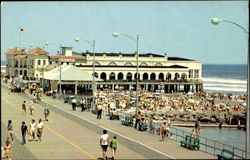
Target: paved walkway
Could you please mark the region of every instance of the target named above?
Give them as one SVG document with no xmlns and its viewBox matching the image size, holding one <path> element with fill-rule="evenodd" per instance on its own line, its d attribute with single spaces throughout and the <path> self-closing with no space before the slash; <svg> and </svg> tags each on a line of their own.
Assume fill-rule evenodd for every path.
<svg viewBox="0 0 250 160">
<path fill-rule="evenodd" d="M 168 140 L 167 142 L 160 142 L 160 136 L 156 135 L 146 132 L 141 132 L 131 127 L 122 126 L 120 121 L 110 120 L 104 115 L 101 120 L 95 118 L 97 116 L 89 112 L 80 112 L 78 107 L 78 111 L 72 111 L 71 105 L 62 102 L 45 96 L 42 98 L 42 102 L 46 102 L 49 106 L 52 112 L 49 123 L 45 122 L 48 125 L 52 125 L 53 129 L 67 137 L 74 135 L 70 140 L 75 144 L 82 146 L 86 149 L 86 143 L 89 150 L 89 153 L 95 157 L 101 157 L 101 152 L 98 152 L 98 144 L 96 144 L 103 128 L 108 129 L 110 136 L 114 135 L 118 135 L 119 144 L 121 145 L 117 154 L 117 158 L 134 159 L 132 158 L 140 159 L 153 158 L 157 159 L 161 158 L 164 159 L 168 158 L 179 159 L 214 159 L 218 158 L 214 156 L 201 151 L 194 151 L 181 147 L 180 148 L 180 144 L 172 140 Z M 44 132 L 43 139 L 47 139 L 50 143 L 55 141 L 55 139 L 48 139 L 48 137 Z M 35 114 L 40 111 L 37 106 L 35 110 Z M 65 146 L 60 148 L 60 149 L 65 151 Z M 71 150 L 66 150 L 70 153 L 75 153 Z M 19 107 L 21 103 L 21 99 L 18 103 Z M 72 160 L 74 154 L 70 154 Z M 19 97 L 22 99 L 18 94 L 14 94 Z M 8 118 L 3 118 L 7 121 Z M 9 96 L 5 94 L 2 96 Z M 22 121 L 17 121 L 20 123 Z M 44 106 L 45 104 L 41 105 Z"/>
<path fill-rule="evenodd" d="M 68 118 L 53 111 L 51 111 L 50 117 L 49 121 L 42 121 L 45 125 L 42 137 L 42 141 L 37 141 L 29 142 L 25 145 L 21 145 L 21 129 L 20 131 L 21 122 L 24 121 L 28 124 L 31 122 L 31 119 L 36 119 L 36 120 L 40 118 L 44 119 L 43 112 L 43 106 L 36 104 L 35 105 L 34 115 L 25 114 L 27 115 L 21 113 L 21 105 L 23 100 L 30 101 L 26 98 L 24 98 L 22 94 L 12 93 L 11 92 L 10 96 L 5 88 L 1 88 L 1 108 L 2 114 L 1 125 L 2 127 L 1 132 L 3 136 L 1 138 L 1 145 L 3 146 L 6 139 L 6 128 L 8 120 L 12 120 L 13 124 L 15 139 L 13 146 L 13 159 L 99 159 L 101 156 L 102 158 L 101 149 L 99 145 L 99 140 L 101 132 L 97 133 L 83 126 Z M 118 159 L 145 159 L 148 157 L 141 155 L 125 146 L 120 144 L 118 149 L 117 156 Z M 111 152 L 109 147 L 108 152 L 108 156 L 111 157 Z"/>
</svg>

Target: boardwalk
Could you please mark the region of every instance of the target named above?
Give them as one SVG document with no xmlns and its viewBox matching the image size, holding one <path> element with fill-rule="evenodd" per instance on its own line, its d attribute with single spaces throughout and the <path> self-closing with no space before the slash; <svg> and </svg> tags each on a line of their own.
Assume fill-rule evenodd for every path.
<svg viewBox="0 0 250 160">
<path fill-rule="evenodd" d="M 23 146 L 20 145 L 21 134 L 20 127 L 22 121 L 29 123 L 32 118 L 38 119 L 39 117 L 43 118 L 42 109 L 45 104 L 37 105 L 35 107 L 34 116 L 26 115 L 21 115 L 20 106 L 23 100 L 29 101 L 30 97 L 24 94 L 11 93 L 9 96 L 6 88 L 2 87 L 2 122 L 2 135 L 6 135 L 6 130 L 4 129 L 7 124 L 7 120 L 12 119 L 13 121 L 14 132 L 17 140 L 13 145 L 14 152 L 13 155 L 15 159 L 57 159 L 61 158 L 66 159 L 97 159 L 101 157 L 101 150 L 99 144 L 99 139 L 102 129 L 106 128 L 110 136 L 117 135 L 120 144 L 117 154 L 117 159 L 179 159 L 183 158 L 188 159 L 216 159 L 215 156 L 199 151 L 192 151 L 179 146 L 181 145 L 175 141 L 169 140 L 166 142 L 160 142 L 160 137 L 146 132 L 140 132 L 131 127 L 122 126 L 120 122 L 108 120 L 108 118 L 104 116 L 101 120 L 95 118 L 96 116 L 89 112 L 72 111 L 71 106 L 60 101 L 55 100 L 48 97 L 42 97 L 42 101 L 47 103 L 51 111 L 49 123 L 44 121 L 45 127 L 42 139 L 42 142 L 28 142 L 28 144 Z M 108 155 L 111 156 L 110 149 Z M 26 154 L 19 154 L 24 152 Z M 1 140 L 3 146 L 3 139 L 2 141 Z"/>
</svg>

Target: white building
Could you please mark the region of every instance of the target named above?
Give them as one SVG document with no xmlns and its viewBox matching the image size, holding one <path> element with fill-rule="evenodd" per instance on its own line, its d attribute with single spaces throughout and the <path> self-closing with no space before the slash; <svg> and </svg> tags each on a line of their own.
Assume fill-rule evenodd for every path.
<svg viewBox="0 0 250 160">
<path fill-rule="evenodd" d="M 163 89 L 167 92 L 180 91 L 199 91 L 203 90 L 202 83 L 202 63 L 194 60 L 176 57 L 169 57 L 151 53 L 147 53 L 145 54 L 139 54 L 139 67 L 138 71 L 139 75 L 139 83 L 140 87 L 152 90 Z M 60 64 L 72 64 L 78 67 L 92 75 L 93 71 L 93 53 L 88 52 L 82 53 L 77 53 L 72 51 L 72 47 L 62 47 L 62 55 L 50 56 L 49 53 L 39 48 L 31 50 L 28 54 L 23 51 L 19 51 L 15 48 L 7 52 L 6 53 L 6 65 L 7 69 L 6 74 L 12 76 L 17 76 L 18 72 L 25 77 L 31 78 L 38 78 L 48 68 L 52 69 L 49 65 Z M 97 88 L 113 88 L 117 86 L 124 86 L 125 89 L 135 89 L 136 73 L 137 67 L 136 54 L 114 53 L 95 53 L 95 77 L 105 80 L 102 82 L 97 82 Z"/>
</svg>

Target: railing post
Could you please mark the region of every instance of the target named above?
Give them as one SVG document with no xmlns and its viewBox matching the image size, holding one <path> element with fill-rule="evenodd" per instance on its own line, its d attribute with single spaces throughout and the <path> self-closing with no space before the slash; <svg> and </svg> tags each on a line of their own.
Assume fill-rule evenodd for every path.
<svg viewBox="0 0 250 160">
<path fill-rule="evenodd" d="M 206 145 L 205 143 L 206 149 L 206 153 L 207 151 L 207 137 L 206 140 Z"/>
</svg>

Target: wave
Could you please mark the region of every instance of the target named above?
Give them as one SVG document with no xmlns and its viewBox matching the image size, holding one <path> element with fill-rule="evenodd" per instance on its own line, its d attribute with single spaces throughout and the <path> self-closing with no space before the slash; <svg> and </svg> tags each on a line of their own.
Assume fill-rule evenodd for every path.
<svg viewBox="0 0 250 160">
<path fill-rule="evenodd" d="M 204 83 L 209 83 L 214 82 L 224 84 L 243 84 L 247 85 L 247 80 L 233 79 L 228 79 L 222 78 L 213 77 L 209 78 L 202 78 Z"/>
<path fill-rule="evenodd" d="M 247 92 L 247 88 L 243 89 L 245 88 L 235 88 L 221 87 L 204 87 L 205 92 L 207 90 L 214 91 L 229 92 Z"/>
<path fill-rule="evenodd" d="M 236 84 L 215 84 L 217 83 L 208 84 L 204 83 L 204 87 L 208 88 L 207 87 L 213 88 L 211 87 L 224 87 L 239 88 L 247 88 L 247 85 L 245 84 L 240 85 Z"/>
</svg>

